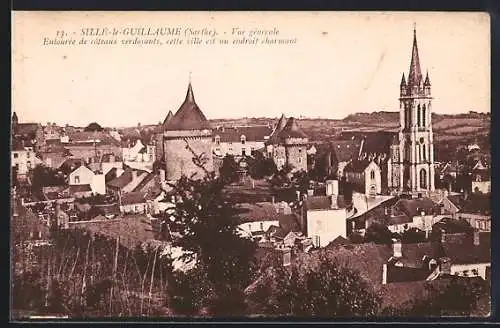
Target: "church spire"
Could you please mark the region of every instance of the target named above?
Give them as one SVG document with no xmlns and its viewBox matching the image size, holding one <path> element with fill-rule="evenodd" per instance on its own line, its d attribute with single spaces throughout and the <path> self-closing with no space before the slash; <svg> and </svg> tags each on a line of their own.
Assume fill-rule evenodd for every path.
<svg viewBox="0 0 500 328">
<path fill-rule="evenodd" d="M 400 85 L 401 87 L 406 86 L 405 74 L 403 72 L 401 81 Z"/>
<path fill-rule="evenodd" d="M 187 94 L 186 93 L 185 103 L 195 103 L 194 95 L 191 82 L 191 73 L 189 76 L 189 80 Z"/>
<path fill-rule="evenodd" d="M 424 81 L 424 86 L 431 86 L 428 72 L 427 70 L 426 74 L 425 83 Z"/>
<path fill-rule="evenodd" d="M 409 73 L 408 78 L 408 85 L 414 86 L 415 85 L 419 85 L 422 79 L 421 66 L 420 68 L 419 54 L 418 50 L 416 32 L 416 27 L 414 23 L 413 37 L 412 56 L 411 60 Z"/>
</svg>

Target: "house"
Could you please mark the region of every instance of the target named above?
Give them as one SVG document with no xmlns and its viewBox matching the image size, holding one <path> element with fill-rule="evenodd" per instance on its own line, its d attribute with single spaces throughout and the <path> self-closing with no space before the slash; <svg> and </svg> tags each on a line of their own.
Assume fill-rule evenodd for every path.
<svg viewBox="0 0 500 328">
<path fill-rule="evenodd" d="M 239 222 L 239 229 L 245 236 L 262 236 L 272 226 L 279 226 L 279 222 L 278 218 L 280 215 L 280 204 L 269 202 L 260 202 L 256 203 L 242 203 L 235 205 Z"/>
<path fill-rule="evenodd" d="M 31 169 L 35 167 L 37 161 L 36 158 L 35 153 L 33 150 L 24 147 L 24 142 L 17 140 L 13 140 L 11 152 L 11 166 L 14 171 L 17 175 L 18 178 L 25 178 L 27 174 Z"/>
<path fill-rule="evenodd" d="M 362 144 L 359 140 L 336 140 L 331 142 L 331 147 L 333 156 L 337 166 L 337 177 L 344 177 L 344 170 L 348 163 L 359 158 Z"/>
<path fill-rule="evenodd" d="M 135 139 L 128 139 L 122 140 L 122 158 L 125 163 L 129 162 L 148 163 L 153 163 L 156 157 L 155 152 L 155 145 L 145 145 L 141 139 L 137 138 Z"/>
<path fill-rule="evenodd" d="M 147 177 L 149 173 L 144 171 L 131 169 L 132 168 L 126 168 L 123 173 L 114 179 L 107 183 L 106 182 L 106 187 L 108 191 L 116 194 L 123 193 L 132 192 L 141 182 L 143 180 Z"/>
<path fill-rule="evenodd" d="M 345 238 L 347 235 L 346 221 L 348 212 L 346 206 L 343 196 L 338 194 L 338 180 L 328 180 L 326 189 L 327 191 L 325 196 L 307 196 L 304 201 L 304 212 L 306 225 L 304 230 L 307 237 L 311 238 L 316 247 L 324 247 L 336 238 L 340 236 Z"/>
<path fill-rule="evenodd" d="M 364 160 L 362 161 L 353 161 L 346 165 L 344 171 L 345 181 L 348 183 L 356 190 L 367 195 L 377 195 L 381 194 L 382 188 L 382 181 L 381 170 L 379 166 L 372 160 Z"/>
<path fill-rule="evenodd" d="M 106 194 L 105 175 L 98 171 L 94 172 L 85 165 L 81 165 L 69 174 L 69 186 L 89 185 L 91 189 L 94 194 Z"/>
<path fill-rule="evenodd" d="M 48 142 L 53 140 L 60 141 L 60 140 L 62 133 L 62 127 L 57 126 L 56 123 L 52 123 L 48 122 L 43 128 L 44 137 L 47 144 L 48 144 Z"/>
<path fill-rule="evenodd" d="M 271 127 L 267 125 L 257 126 L 247 126 L 219 127 L 213 130 L 214 137 L 213 142 L 213 153 L 217 156 L 222 158 L 228 155 L 232 155 L 237 158 L 240 157 L 251 156 L 254 151 L 265 148 L 265 143 L 269 138 L 272 131 Z"/>
<path fill-rule="evenodd" d="M 120 143 L 105 132 L 94 132 L 75 131 L 68 133 L 67 140 L 60 140 L 66 149 L 67 148 L 72 155 L 78 158 L 82 158 L 87 164 L 95 162 L 95 157 L 105 154 L 113 154 L 118 157 L 121 156 L 121 150 Z"/>
<path fill-rule="evenodd" d="M 148 204 L 145 198 L 145 194 L 141 192 L 128 192 L 130 193 L 125 193 L 121 196 L 120 203 L 120 210 L 122 214 L 144 214 L 149 213 Z"/>
<path fill-rule="evenodd" d="M 45 141 L 43 129 L 42 125 L 38 123 L 19 123 L 18 115 L 14 112 L 12 116 L 12 138 L 19 142 L 23 143 L 23 147 L 28 147 L 37 152 L 43 151 L 45 145 Z"/>
</svg>

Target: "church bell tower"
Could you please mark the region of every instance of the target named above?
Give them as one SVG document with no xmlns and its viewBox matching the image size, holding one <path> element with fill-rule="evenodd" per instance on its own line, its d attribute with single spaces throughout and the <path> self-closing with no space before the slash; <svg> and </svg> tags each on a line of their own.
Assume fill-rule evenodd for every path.
<svg viewBox="0 0 500 328">
<path fill-rule="evenodd" d="M 432 106 L 431 85 L 428 72 L 424 79 L 421 71 L 415 26 L 413 36 L 412 56 L 407 81 L 403 72 L 400 87 L 400 120 L 399 143 L 399 155 L 396 162 L 399 169 L 399 190 L 413 192 L 434 191 L 435 186 L 434 181 L 435 174 L 434 169 L 434 154 L 432 124 L 431 119 Z"/>
</svg>

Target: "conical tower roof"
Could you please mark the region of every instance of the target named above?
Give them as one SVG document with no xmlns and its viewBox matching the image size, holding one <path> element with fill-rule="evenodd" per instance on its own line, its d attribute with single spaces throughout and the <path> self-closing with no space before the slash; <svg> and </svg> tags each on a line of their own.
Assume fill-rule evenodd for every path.
<svg viewBox="0 0 500 328">
<path fill-rule="evenodd" d="M 194 95 L 191 83 L 189 83 L 187 92 L 186 97 L 184 101 L 174 116 L 166 123 L 165 128 L 167 130 L 199 130 L 210 129 L 209 123 L 205 116 L 198 106 L 195 101 Z"/>
<path fill-rule="evenodd" d="M 429 76 L 427 71 L 425 80 L 424 85 L 425 86 L 431 86 Z"/>
<path fill-rule="evenodd" d="M 421 66 L 420 65 L 418 48 L 417 41 L 416 33 L 416 29 L 414 29 L 414 33 L 412 51 L 412 56 L 411 60 L 409 73 L 408 78 L 408 85 L 410 86 L 419 85 L 422 80 Z"/>
<path fill-rule="evenodd" d="M 400 85 L 401 87 L 406 86 L 405 74 L 403 72 L 401 81 Z"/>
<path fill-rule="evenodd" d="M 163 126 L 167 126 L 166 125 L 174 116 L 172 112 L 173 111 L 169 111 L 166 117 L 163 122 Z"/>
<path fill-rule="evenodd" d="M 308 136 L 301 130 L 296 121 L 294 117 L 290 117 L 286 123 L 285 127 L 278 133 L 278 137 L 282 139 L 291 138 L 307 138 Z"/>
</svg>

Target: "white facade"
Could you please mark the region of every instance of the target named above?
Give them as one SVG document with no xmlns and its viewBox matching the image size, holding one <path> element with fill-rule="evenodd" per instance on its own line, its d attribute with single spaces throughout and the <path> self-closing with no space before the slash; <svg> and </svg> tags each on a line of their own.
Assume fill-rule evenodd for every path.
<svg viewBox="0 0 500 328">
<path fill-rule="evenodd" d="M 130 147 L 122 148 L 122 156 L 124 162 L 155 162 L 155 146 L 151 145 L 146 146 L 139 140 L 137 140 L 134 146 Z M 146 152 L 141 152 L 142 148 L 146 148 Z"/>
<path fill-rule="evenodd" d="M 17 175 L 23 175 L 27 174 L 29 170 L 33 168 L 36 165 L 35 154 L 33 151 L 24 149 L 22 150 L 16 150 L 11 152 L 11 167 L 17 167 Z"/>
<path fill-rule="evenodd" d="M 307 237 L 311 238 L 313 242 L 316 246 L 325 247 L 332 241 L 339 236 L 346 238 L 347 237 L 346 224 L 346 209 L 323 209 L 321 210 L 307 210 Z"/>
<path fill-rule="evenodd" d="M 475 263 L 473 264 L 452 264 L 451 269 L 451 274 L 455 275 L 471 277 L 478 276 L 483 277 L 481 278 L 486 279 L 486 268 L 491 267 L 491 263 Z"/>
<path fill-rule="evenodd" d="M 93 193 L 98 194 L 106 194 L 105 179 L 105 174 L 95 174 L 94 172 L 84 165 L 82 165 L 69 174 L 69 185 L 90 185 Z"/>
</svg>

